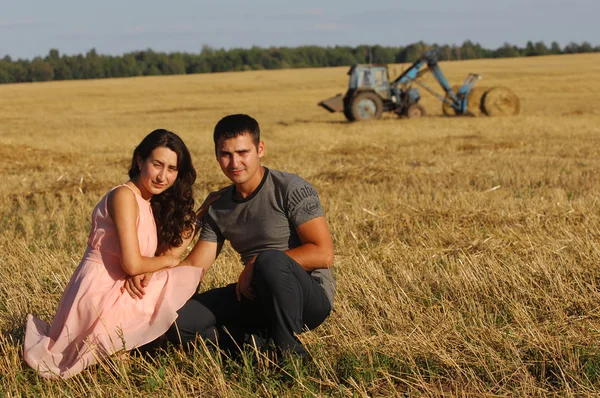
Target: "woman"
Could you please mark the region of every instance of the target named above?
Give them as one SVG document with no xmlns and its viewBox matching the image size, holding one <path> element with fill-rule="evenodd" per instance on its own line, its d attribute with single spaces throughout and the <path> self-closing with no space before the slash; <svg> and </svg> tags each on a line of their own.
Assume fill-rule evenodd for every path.
<svg viewBox="0 0 600 398">
<path fill-rule="evenodd" d="M 30 314 L 27 318 L 24 351 L 25 361 L 45 378 L 69 378 L 80 372 L 86 367 L 116 352 L 131 349 L 153 341 L 164 333 L 177 317 L 176 311 L 195 293 L 204 271 L 200 268 L 185 266 L 175 268 L 179 263 L 179 256 L 191 239 L 196 217 L 193 210 L 192 188 L 196 175 L 188 149 L 180 138 L 170 131 L 159 129 L 149 134 L 134 150 L 128 182 L 113 189 L 103 197 L 92 212 L 92 226 L 86 251 L 63 294 L 51 326 Z M 151 283 L 146 287 L 144 299 L 134 299 L 123 290 L 124 282 L 129 276 L 154 272 Z"/>
</svg>

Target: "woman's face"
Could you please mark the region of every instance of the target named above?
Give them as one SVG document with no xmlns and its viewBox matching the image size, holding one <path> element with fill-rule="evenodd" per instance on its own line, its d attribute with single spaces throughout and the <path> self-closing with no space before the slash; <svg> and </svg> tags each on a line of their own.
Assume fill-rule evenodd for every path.
<svg viewBox="0 0 600 398">
<path fill-rule="evenodd" d="M 139 187 L 143 197 L 148 200 L 152 195 L 156 195 L 161 193 L 173 185 L 178 175 L 178 158 L 176 153 L 167 147 L 156 147 L 146 159 L 138 158 L 138 164 L 140 171 L 138 178 Z"/>
</svg>

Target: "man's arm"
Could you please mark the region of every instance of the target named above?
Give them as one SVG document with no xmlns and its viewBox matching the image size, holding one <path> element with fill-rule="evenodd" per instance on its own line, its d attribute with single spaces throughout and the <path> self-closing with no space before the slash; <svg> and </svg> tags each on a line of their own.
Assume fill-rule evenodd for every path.
<svg viewBox="0 0 600 398">
<path fill-rule="evenodd" d="M 319 216 L 303 223 L 296 228 L 297 233 L 302 243 L 301 245 L 295 248 L 285 251 L 285 253 L 301 265 L 305 270 L 310 271 L 323 268 L 329 268 L 333 265 L 334 257 L 334 251 L 333 244 L 330 232 L 324 216 Z M 239 276 L 236 291 L 238 301 L 241 300 L 241 296 L 245 296 L 251 300 L 255 298 L 254 291 L 251 284 L 255 255 L 245 266 Z"/>
<path fill-rule="evenodd" d="M 199 239 L 185 259 L 180 262 L 179 266 L 187 265 L 206 269 L 206 271 L 211 268 L 219 254 L 223 245 L 216 242 L 211 242 Z"/>
<path fill-rule="evenodd" d="M 180 246 L 174 247 L 173 246 L 163 253 L 162 255 L 169 255 L 178 258 L 180 258 L 192 242 L 195 235 L 195 232 L 192 230 L 187 238 L 185 236 L 182 240 L 182 244 Z"/>
<path fill-rule="evenodd" d="M 292 258 L 308 271 L 324 268 L 329 268 L 333 265 L 334 257 L 334 249 L 331 235 L 324 215 L 305 222 L 296 227 L 296 231 L 303 245 L 288 250 L 284 252 Z"/>
<path fill-rule="evenodd" d="M 209 208 L 211 204 L 218 200 L 227 189 L 229 187 L 225 187 L 217 191 L 210 192 L 207 196 L 202 204 L 196 212 L 196 217 L 197 223 L 189 233 L 188 237 L 183 239 L 182 245 L 176 247 L 172 247 L 162 255 L 171 255 L 178 258 L 184 253 L 187 248 L 192 242 L 194 238 L 197 234 L 201 227 L 199 221 L 203 219 Z"/>
</svg>

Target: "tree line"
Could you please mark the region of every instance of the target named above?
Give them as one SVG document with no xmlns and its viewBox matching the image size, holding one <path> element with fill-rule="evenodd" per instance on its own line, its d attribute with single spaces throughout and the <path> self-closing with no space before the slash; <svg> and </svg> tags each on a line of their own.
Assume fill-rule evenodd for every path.
<svg viewBox="0 0 600 398">
<path fill-rule="evenodd" d="M 497 49 L 487 49 L 476 43 L 467 40 L 461 45 L 429 45 L 423 42 L 414 43 L 404 47 L 369 46 L 365 45 L 326 47 L 314 46 L 286 47 L 217 49 L 204 45 L 199 53 L 185 53 L 179 52 L 165 53 L 148 50 L 131 52 L 120 56 L 101 55 L 93 48 L 84 55 L 61 55 L 57 49 L 50 50 L 47 56 L 26 60 L 20 59 L 14 60 L 8 55 L 0 60 L 0 83 L 14 83 L 62 80 L 107 78 L 141 76 L 203 73 L 272 69 L 347 66 L 357 63 L 379 63 L 384 64 L 413 62 L 430 49 L 436 49 L 439 61 L 490 58 L 502 58 L 543 55 L 600 52 L 600 46 L 593 46 L 588 42 L 568 44 L 561 48 L 557 42 L 552 42 L 549 47 L 543 42 L 528 42 L 524 48 L 506 43 Z"/>
</svg>

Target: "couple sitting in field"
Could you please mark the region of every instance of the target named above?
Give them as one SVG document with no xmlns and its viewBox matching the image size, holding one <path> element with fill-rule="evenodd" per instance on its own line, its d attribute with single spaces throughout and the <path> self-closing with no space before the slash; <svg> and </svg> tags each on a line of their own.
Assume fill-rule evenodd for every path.
<svg viewBox="0 0 600 398">
<path fill-rule="evenodd" d="M 259 163 L 264 151 L 258 123 L 251 117 L 239 114 L 223 117 L 213 130 L 216 158 L 223 172 L 234 184 L 209 196 L 198 212 L 194 212 L 192 190 L 196 175 L 188 149 L 177 135 L 166 130 L 153 130 L 134 150 L 128 181 L 107 193 L 93 210 L 91 231 L 85 253 L 64 292 L 51 326 L 30 314 L 27 319 L 24 352 L 25 361 L 45 378 L 64 378 L 74 376 L 88 366 L 115 353 L 129 350 L 163 338 L 187 348 L 199 337 L 232 354 L 249 341 L 271 342 L 280 358 L 293 354 L 304 357 L 307 353 L 296 335 L 321 324 L 332 310 L 334 285 L 331 268 L 333 261 L 333 243 L 316 190 L 303 179 L 293 174 L 268 169 Z M 198 284 L 216 259 L 225 240 L 240 254 L 244 267 L 236 283 L 197 294 Z M 180 261 L 180 257 L 199 231 L 199 239 L 187 257 Z"/>
</svg>

